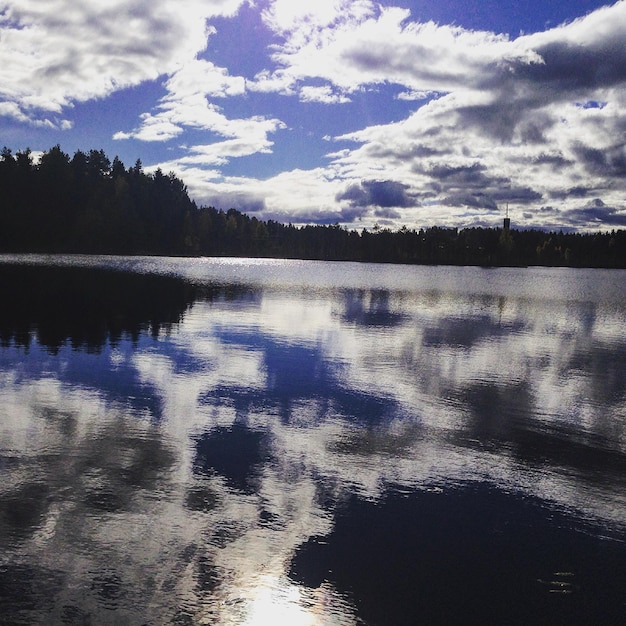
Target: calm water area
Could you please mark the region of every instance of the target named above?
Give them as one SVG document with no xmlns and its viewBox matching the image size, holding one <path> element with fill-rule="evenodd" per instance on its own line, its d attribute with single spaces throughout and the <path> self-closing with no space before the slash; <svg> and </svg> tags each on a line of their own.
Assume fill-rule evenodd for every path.
<svg viewBox="0 0 626 626">
<path fill-rule="evenodd" d="M 0 256 L 0 624 L 223 625 L 626 624 L 626 271 L 538 268 L 419 267 L 276 260 L 29 256 Z"/>
</svg>

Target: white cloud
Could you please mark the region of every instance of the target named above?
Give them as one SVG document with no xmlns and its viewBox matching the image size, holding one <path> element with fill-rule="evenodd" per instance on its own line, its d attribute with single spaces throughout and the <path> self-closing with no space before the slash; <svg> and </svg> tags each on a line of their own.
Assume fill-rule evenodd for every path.
<svg viewBox="0 0 626 626">
<path fill-rule="evenodd" d="M 437 92 L 428 91 L 420 90 L 412 90 L 408 91 L 400 92 L 396 97 L 398 100 L 413 101 L 427 100 L 437 95 Z"/>
<path fill-rule="evenodd" d="M 184 118 L 184 124 L 216 132 L 223 136 L 233 138 L 208 144 L 187 147 L 187 155 L 178 159 L 153 166 L 178 173 L 187 181 L 190 166 L 195 175 L 206 176 L 207 172 L 203 167 L 226 164 L 231 158 L 247 156 L 259 153 L 271 153 L 273 142 L 268 139 L 268 135 L 285 126 L 278 120 L 268 120 L 261 118 L 230 120 L 219 113 L 211 106 L 207 104 L 205 113 L 201 116 Z M 145 141 L 166 141 L 183 133 L 183 127 L 178 124 L 184 115 L 184 106 L 182 110 L 173 108 L 155 115 L 145 114 L 142 126 L 131 133 L 117 133 L 114 137 L 118 139 L 126 139 L 130 137 Z"/>
<path fill-rule="evenodd" d="M 437 223 L 460 225 L 476 218 L 472 207 L 483 209 L 509 203 L 534 207 L 558 197 L 563 209 L 572 209 L 580 204 L 581 186 L 600 193 L 609 205 L 623 207 L 626 154 L 623 147 L 626 118 L 623 107 L 626 76 L 623 43 L 626 39 L 626 2 L 622 2 L 546 32 L 511 40 L 504 36 L 447 26 L 410 22 L 408 10 L 382 8 L 378 15 L 365 15 L 361 21 L 334 23 L 332 29 L 321 29 L 307 38 L 297 35 L 273 55 L 281 68 L 265 80 L 283 88 L 288 85 L 304 94 L 349 93 L 371 84 L 395 83 L 408 89 L 396 97 L 407 100 L 439 96 L 400 122 L 371 127 L 336 138 L 362 145 L 329 154 L 335 177 L 354 184 L 361 180 L 395 180 L 409 185 L 413 193 L 429 206 L 429 218 Z M 328 80 L 329 87 L 309 87 L 307 80 Z M 403 215 L 415 218 L 415 209 L 403 209 Z"/>
<path fill-rule="evenodd" d="M 146 0 L 130 3 L 123 0 L 113 0 L 104 4 L 94 1 L 53 0 L 43 3 L 36 0 L 7 0 L 0 22 L 0 57 L 11 60 L 0 65 L 0 96 L 14 107 L 4 112 L 20 122 L 25 118 L 39 120 L 43 112 L 60 113 L 72 104 L 106 96 L 118 90 L 174 72 L 206 47 L 208 31 L 206 19 L 220 15 L 232 15 L 244 0 L 205 1 L 201 0 L 184 0 L 174 3 L 164 0 Z"/>
<path fill-rule="evenodd" d="M 334 20 L 319 20 L 310 27 L 310 17 L 298 15 L 300 19 L 286 25 L 280 20 L 268 20 L 278 31 L 288 33 L 285 45 L 275 51 L 274 58 L 280 68 L 273 77 L 277 85 L 292 84 L 312 78 L 326 79 L 347 92 L 354 91 L 364 85 L 379 83 L 398 83 L 415 92 L 448 91 L 471 84 L 488 72 L 490 65 L 512 59 L 522 59 L 526 62 L 540 62 L 538 55 L 511 44 L 505 36 L 430 23 L 409 22 L 410 11 L 398 8 L 381 8 L 376 12 L 371 3 L 337 3 L 331 3 L 338 10 Z"/>
<path fill-rule="evenodd" d="M 301 223 L 316 222 L 332 223 L 348 221 L 334 198 L 343 190 L 344 180 L 334 176 L 330 168 L 316 168 L 309 170 L 297 169 L 283 172 L 266 179 L 230 176 L 222 176 L 215 170 L 206 171 L 201 165 L 219 162 L 224 147 L 219 143 L 214 146 L 205 146 L 204 150 L 194 149 L 191 153 L 179 159 L 157 164 L 165 171 L 172 171 L 185 180 L 190 193 L 199 203 L 227 210 L 232 207 L 251 214 L 255 214 L 262 219 L 272 219 L 283 222 Z"/>
<path fill-rule="evenodd" d="M 300 90 L 297 83 L 301 78 L 315 76 L 319 74 L 303 72 L 297 68 L 298 63 L 294 55 L 302 55 L 304 50 L 311 50 L 311 54 L 319 61 L 324 62 L 320 52 L 338 33 L 351 34 L 362 21 L 375 15 L 377 10 L 376 5 L 369 0 L 321 0 L 317 2 L 302 2 L 296 3 L 289 0 L 275 0 L 262 14 L 265 23 L 282 39 L 282 43 L 274 46 L 274 59 L 280 66 L 273 71 L 265 70 L 259 73 L 249 85 L 250 90 L 266 92 L 272 91 L 285 95 L 291 95 Z M 305 85 L 302 101 L 311 101 L 311 89 L 316 89 Z M 335 94 L 333 102 L 347 102 L 346 98 Z"/>
<path fill-rule="evenodd" d="M 299 43 L 315 37 L 316 33 L 345 22 L 358 22 L 376 13 L 375 4 L 369 0 L 316 0 L 312 2 L 294 2 L 290 0 L 274 0 L 268 8 L 263 11 L 263 19 L 275 32 L 289 38 L 289 45 L 293 47 L 299 47 Z"/>
<path fill-rule="evenodd" d="M 231 158 L 247 156 L 258 153 L 270 153 L 273 143 L 267 139 L 267 134 L 276 128 L 272 121 L 260 120 L 239 120 L 241 124 L 238 130 L 239 137 L 204 145 L 196 145 L 188 149 L 188 154 L 173 162 L 177 166 L 186 169 L 188 165 L 197 166 L 218 165 L 226 163 Z M 244 129 L 247 125 L 250 129 L 250 133 L 246 134 Z"/>
<path fill-rule="evenodd" d="M 300 99 L 304 102 L 317 102 L 327 104 L 335 104 L 349 102 L 349 98 L 344 95 L 334 93 L 330 86 L 326 85 L 321 87 L 307 86 L 302 87 L 300 91 Z"/>
<path fill-rule="evenodd" d="M 113 138 L 165 143 L 175 140 L 188 145 L 183 158 L 160 163 L 182 176 L 200 203 L 225 193 L 225 203 L 237 200 L 288 220 L 363 220 L 364 225 L 376 221 L 375 206 L 356 215 L 347 190 L 370 185 L 408 185 L 406 195 L 417 202 L 396 207 L 399 221 L 391 217 L 394 207 L 386 206 L 389 224 L 427 225 L 435 222 L 460 226 L 508 202 L 540 215 L 537 208 L 557 203 L 565 212 L 579 208 L 592 197 L 599 197 L 622 216 L 626 191 L 626 154 L 623 146 L 626 129 L 626 4 L 625 0 L 550 30 L 516 38 L 454 26 L 420 22 L 406 9 L 363 0 L 274 1 L 247 4 L 269 44 L 270 59 L 251 81 L 243 78 L 223 57 L 211 61 L 210 39 L 216 34 L 213 16 L 235 17 L 247 0 L 157 0 L 93 2 L 8 0 L 0 17 L 0 57 L 12 60 L 0 66 L 0 116 L 47 130 L 71 128 L 70 111 L 75 103 L 98 99 L 142 82 L 162 80 L 167 94 L 132 122 L 121 117 Z M 388 96 L 395 122 L 369 126 L 366 117 L 350 120 L 357 132 L 342 133 L 337 122 L 320 129 L 320 137 L 336 133 L 337 144 L 324 162 L 308 171 L 293 169 L 260 181 L 255 171 L 247 178 L 226 177 L 217 170 L 235 158 L 281 151 L 279 131 L 293 123 L 296 98 L 310 106 L 325 105 L 321 119 L 336 105 L 368 101 L 374 89 L 377 108 Z M 231 114 L 229 104 L 245 98 L 246 113 Z M 263 102 L 263 115 L 254 115 L 256 102 Z M 310 119 L 306 131 L 317 131 L 316 120 Z"/>
<path fill-rule="evenodd" d="M 244 95 L 246 90 L 245 79 L 237 76 L 231 76 L 226 69 L 218 67 L 208 61 L 200 59 L 195 59 L 185 64 L 167 80 L 166 85 L 170 95 L 166 97 L 165 102 L 175 99 L 180 100 L 187 97 L 193 97 L 201 94 L 208 97 L 220 98 Z"/>
<path fill-rule="evenodd" d="M 142 114 L 142 125 L 136 130 L 131 132 L 118 131 L 113 136 L 114 139 L 119 140 L 134 138 L 143 141 L 167 141 L 176 137 L 183 132 L 182 128 L 164 117 L 154 116 L 150 114 Z"/>
<path fill-rule="evenodd" d="M 174 170 L 191 165 L 223 165 L 233 158 L 271 152 L 272 143 L 267 136 L 286 126 L 277 118 L 269 119 L 259 116 L 240 119 L 229 119 L 209 98 L 220 98 L 244 95 L 246 88 L 245 80 L 241 77 L 230 76 L 226 70 L 204 60 L 197 59 L 188 63 L 170 77 L 165 84 L 167 92 L 153 112 L 142 114 L 139 127 L 130 132 L 120 131 L 114 135 L 115 140 L 132 138 L 144 141 L 168 141 L 184 133 L 186 129 L 199 129 L 212 132 L 228 139 L 210 144 L 192 146 L 189 150 L 189 155 L 179 160 L 174 166 Z"/>
</svg>

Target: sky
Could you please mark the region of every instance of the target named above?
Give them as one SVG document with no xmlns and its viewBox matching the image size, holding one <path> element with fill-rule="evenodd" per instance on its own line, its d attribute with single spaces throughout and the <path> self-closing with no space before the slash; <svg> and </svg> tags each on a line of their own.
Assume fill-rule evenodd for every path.
<svg viewBox="0 0 626 626">
<path fill-rule="evenodd" d="M 146 171 L 173 172 L 186 183 L 191 197 L 200 205 L 237 209 L 261 219 L 297 224 L 340 224 L 349 228 L 397 228 L 499 226 L 508 208 L 513 227 L 593 231 L 626 228 L 626 2 L 505 0 L 166 0 L 0 0 L 0 143 L 15 151 L 30 148 L 36 154 L 58 144 L 71 156 L 77 150 L 101 149 L 130 166 L 140 159 Z"/>
</svg>

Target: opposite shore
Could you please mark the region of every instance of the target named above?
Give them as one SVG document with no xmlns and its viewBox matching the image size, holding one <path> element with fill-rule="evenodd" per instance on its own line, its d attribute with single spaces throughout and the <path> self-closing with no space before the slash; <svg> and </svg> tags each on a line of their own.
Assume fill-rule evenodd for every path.
<svg viewBox="0 0 626 626">
<path fill-rule="evenodd" d="M 232 208 L 226 211 L 212 207 L 197 206 L 189 196 L 185 184 L 173 174 L 145 173 L 139 160 L 129 169 L 116 157 L 112 163 L 103 151 L 77 152 L 72 159 L 56 145 L 35 162 L 28 151 L 14 155 L 5 147 L 0 158 L 0 253 L 89 254 L 236 257 L 252 257 L 438 265 L 509 266 L 542 266 L 626 268 L 626 229 L 588 233 L 515 229 L 506 218 L 502 227 L 453 228 L 433 226 L 428 228 L 392 230 L 383 226 L 357 230 L 335 224 L 295 225 L 259 219 Z"/>
</svg>

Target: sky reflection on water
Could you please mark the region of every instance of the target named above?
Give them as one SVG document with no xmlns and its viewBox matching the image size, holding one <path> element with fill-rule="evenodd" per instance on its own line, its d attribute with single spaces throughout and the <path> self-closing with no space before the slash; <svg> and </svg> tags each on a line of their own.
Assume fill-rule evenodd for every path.
<svg viewBox="0 0 626 626">
<path fill-rule="evenodd" d="M 626 322 L 622 272 L 456 268 L 420 268 L 235 260 L 95 259 L 47 259 L 47 267 L 1 265 L 6 302 L 0 318 L 0 548 L 0 611 L 9 623 L 196 624 L 280 624 L 453 623 L 470 614 L 483 623 L 535 623 L 540 615 L 554 623 L 621 623 L 626 611 L 621 592 L 626 581 Z M 103 271 L 108 265 L 134 270 L 132 274 Z"/>
</svg>

